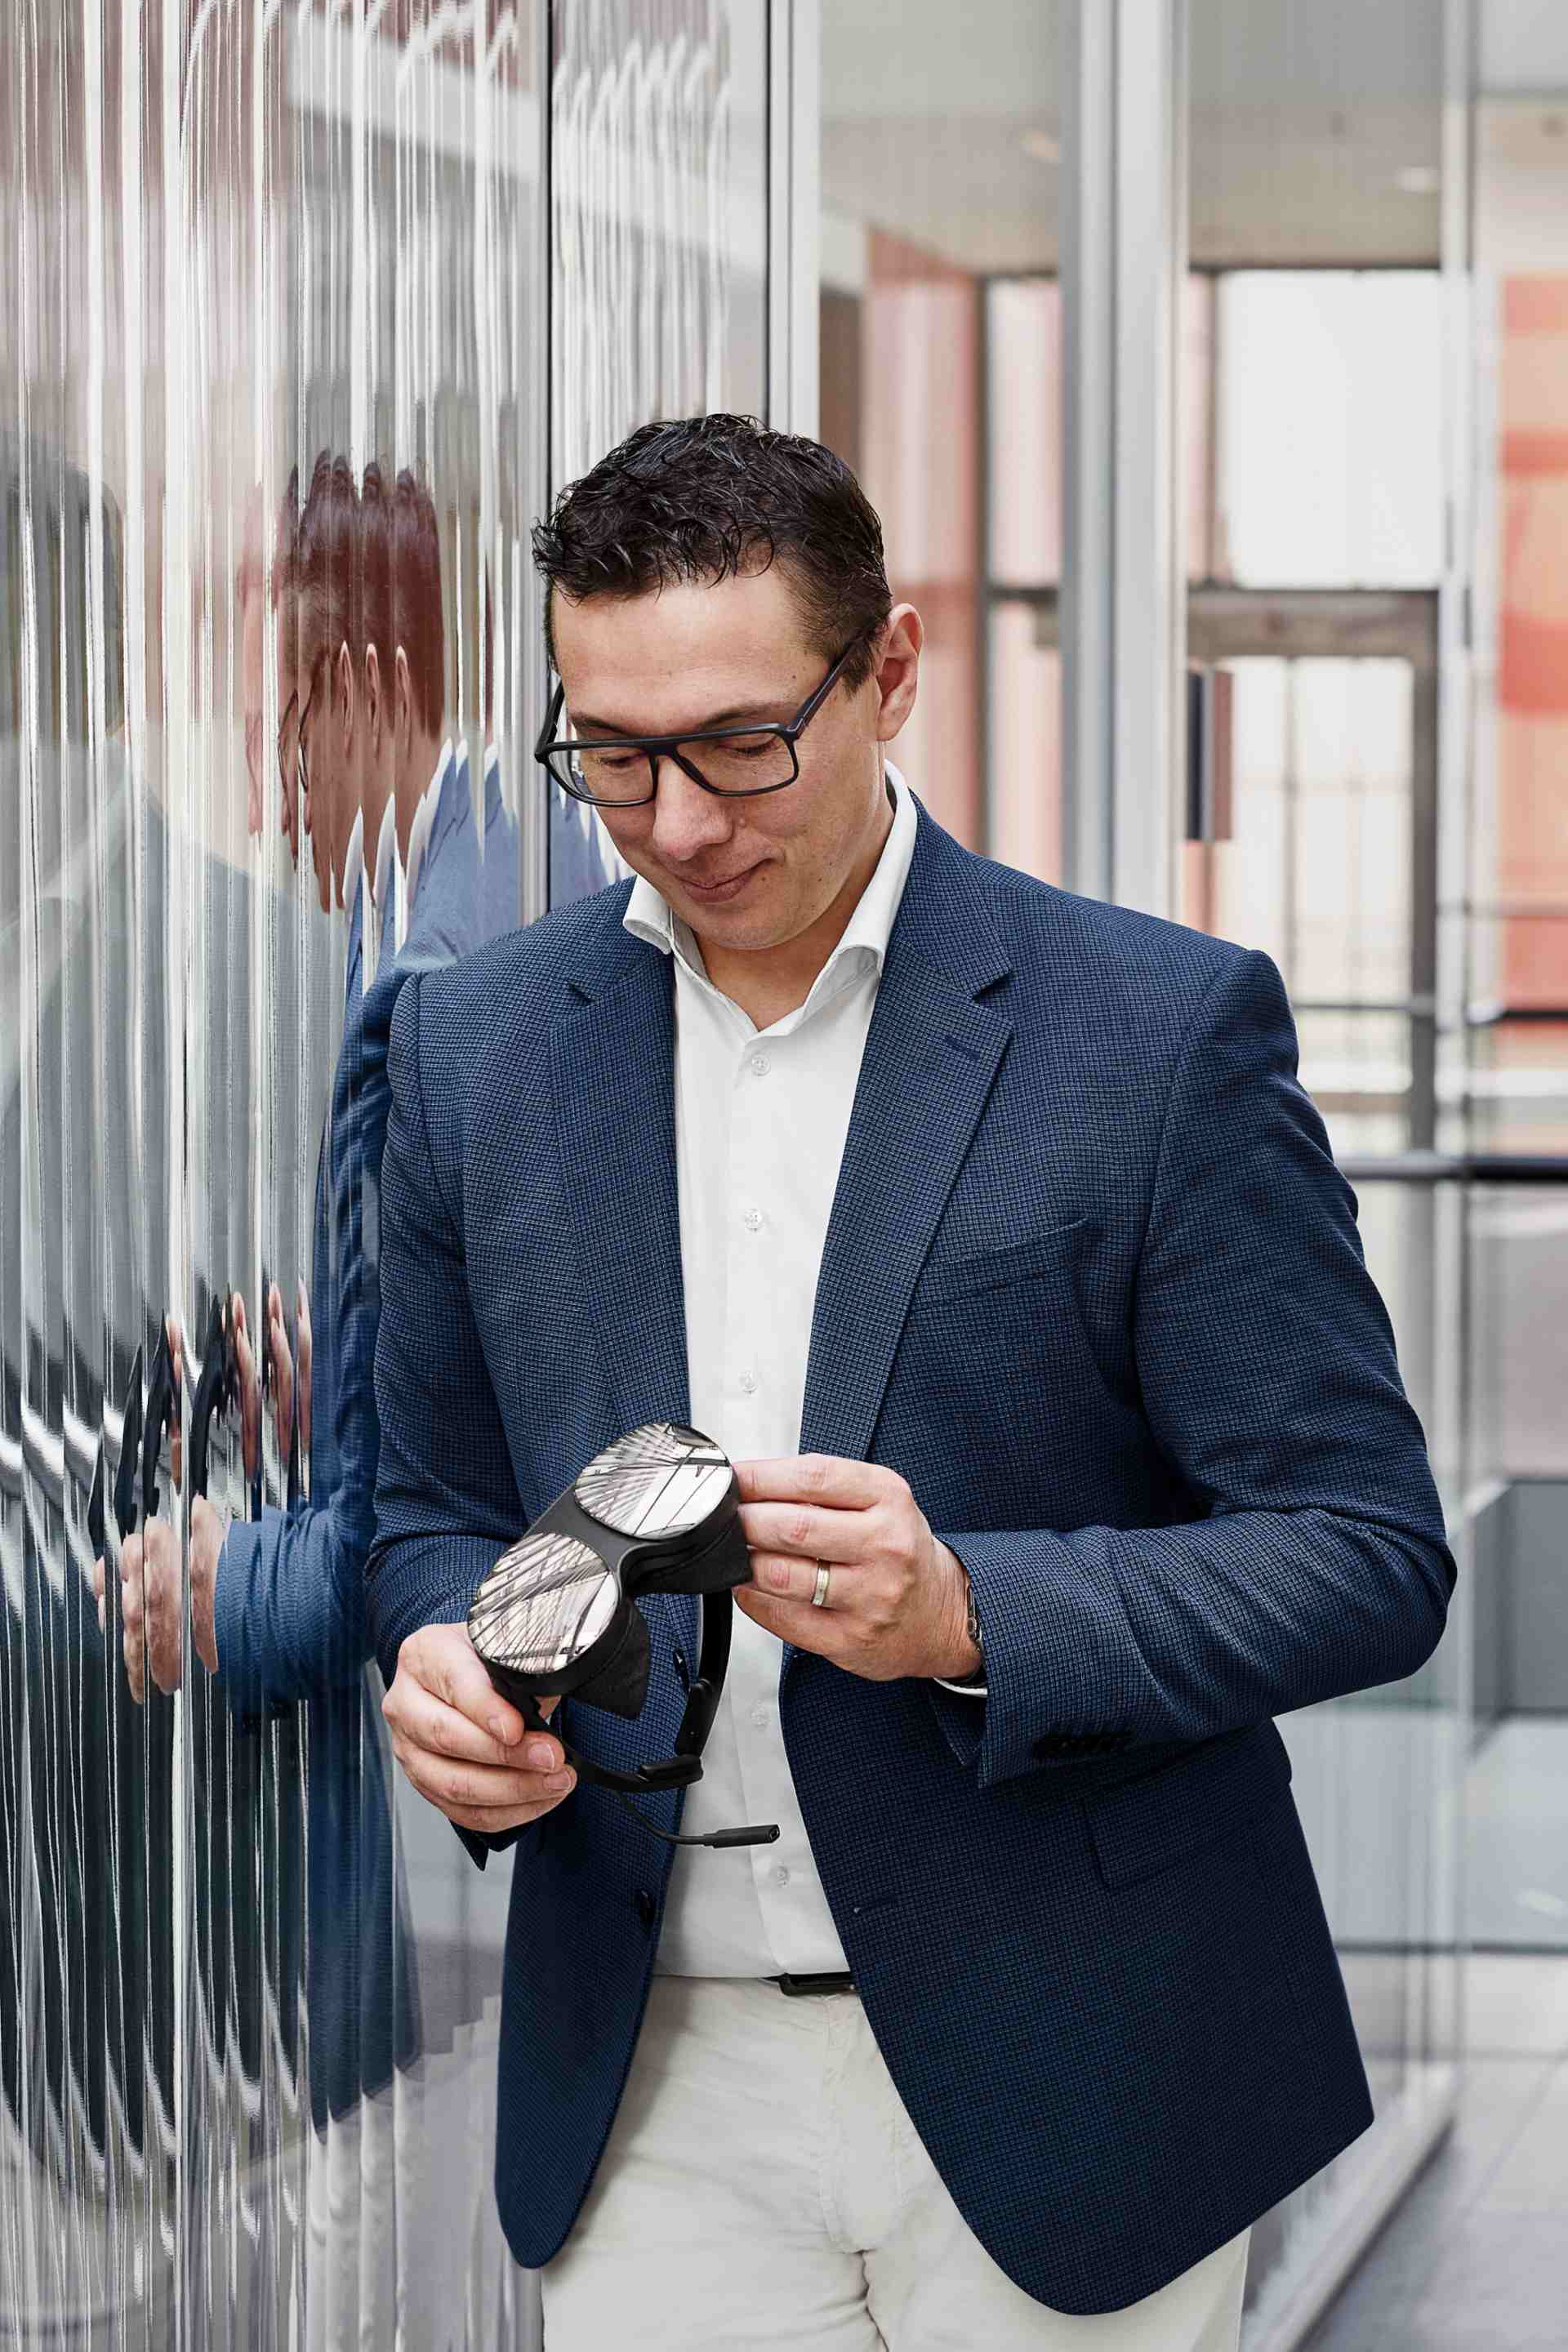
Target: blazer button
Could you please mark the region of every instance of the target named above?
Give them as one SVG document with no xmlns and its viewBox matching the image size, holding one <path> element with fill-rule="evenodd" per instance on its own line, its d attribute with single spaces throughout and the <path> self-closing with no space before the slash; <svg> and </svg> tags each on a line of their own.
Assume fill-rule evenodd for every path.
<svg viewBox="0 0 1568 2352">
<path fill-rule="evenodd" d="M 645 1887 L 637 1889 L 636 1897 L 637 1907 L 645 1928 L 652 1928 L 657 1914 L 657 1898 L 652 1891 Z"/>
</svg>

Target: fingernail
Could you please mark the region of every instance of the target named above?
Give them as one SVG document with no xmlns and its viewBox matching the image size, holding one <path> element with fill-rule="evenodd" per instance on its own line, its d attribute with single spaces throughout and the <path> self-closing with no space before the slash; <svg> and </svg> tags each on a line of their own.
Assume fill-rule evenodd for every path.
<svg viewBox="0 0 1568 2352">
<path fill-rule="evenodd" d="M 544 1739 L 536 1739 L 530 1742 L 527 1751 L 527 1761 L 536 1769 L 547 1769 L 556 1763 L 556 1753 L 552 1743 Z"/>
<path fill-rule="evenodd" d="M 546 1785 L 553 1791 L 563 1791 L 572 1787 L 574 1776 L 570 1769 L 564 1769 L 549 1776 Z"/>
<path fill-rule="evenodd" d="M 502 1745 L 513 1744 L 515 1735 L 506 1719 L 497 1717 L 490 1720 L 489 1727 L 493 1737 Z"/>
</svg>

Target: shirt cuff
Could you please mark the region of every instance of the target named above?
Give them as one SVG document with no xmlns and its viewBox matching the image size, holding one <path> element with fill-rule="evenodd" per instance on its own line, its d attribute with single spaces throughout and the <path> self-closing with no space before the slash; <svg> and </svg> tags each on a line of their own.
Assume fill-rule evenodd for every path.
<svg viewBox="0 0 1568 2352">
<path fill-rule="evenodd" d="M 931 1677 L 941 1686 L 965 1696 L 984 1696 L 987 1695 L 986 1686 L 984 1683 L 950 1681 L 941 1677 Z"/>
</svg>

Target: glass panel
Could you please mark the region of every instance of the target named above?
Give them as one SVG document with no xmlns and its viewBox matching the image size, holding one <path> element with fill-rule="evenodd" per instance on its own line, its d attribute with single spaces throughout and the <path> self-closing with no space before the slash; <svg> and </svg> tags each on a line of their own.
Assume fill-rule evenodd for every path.
<svg viewBox="0 0 1568 2352">
<path fill-rule="evenodd" d="M 965 16 L 950 9 L 922 8 L 912 37 L 889 47 L 886 10 L 866 0 L 822 12 L 821 435 L 856 471 L 881 518 L 894 600 L 913 602 L 926 627 L 918 707 L 890 753 L 928 810 L 964 843 L 1052 875 L 1060 867 L 1059 765 L 1053 688 L 1019 640 L 1017 617 L 992 620 L 990 583 L 1036 589 L 1054 582 L 1059 562 L 1059 307 L 1057 296 L 1058 12 L 1054 5 Z"/>
<path fill-rule="evenodd" d="M 554 0 L 552 139 L 553 396 L 552 481 L 557 489 L 575 480 L 631 430 L 652 419 L 724 410 L 763 416 L 766 407 L 767 143 L 766 7 L 752 0 L 610 0 L 589 8 Z M 563 904 L 627 873 L 595 812 L 542 780 L 550 803 L 551 904 Z"/>
<path fill-rule="evenodd" d="M 1439 263 L 1442 51 L 1430 11 L 1208 1 L 1190 13 L 1189 256 L 1205 294 L 1189 288 L 1185 326 L 1186 551 L 1191 659 L 1230 670 L 1232 738 L 1209 838 L 1184 846 L 1183 919 L 1270 953 L 1285 976 L 1297 1021 L 1300 1076 L 1342 1159 L 1436 1140 L 1436 1019 L 1430 855 L 1436 791 L 1431 596 L 1444 563 L 1442 285 Z M 1378 2114 L 1372 2130 L 1255 2228 L 1243 2340 L 1264 2341 L 1383 2183 L 1412 2169 L 1454 2089 L 1458 1989 L 1458 1825 L 1465 1741 L 1464 1604 L 1421 1675 L 1284 1718 L 1297 1801 L 1338 1946 Z M 1462 1189 L 1356 1175 L 1360 1242 L 1391 1317 L 1404 1384 L 1422 1424 L 1456 1546 L 1465 1519 Z"/>
<path fill-rule="evenodd" d="M 1239 271 L 1219 280 L 1216 327 L 1217 408 L 1216 575 L 1244 585 L 1365 586 L 1430 585 L 1440 574 L 1442 541 L 1441 407 L 1431 389 L 1441 378 L 1441 296 L 1436 272 Z"/>
</svg>

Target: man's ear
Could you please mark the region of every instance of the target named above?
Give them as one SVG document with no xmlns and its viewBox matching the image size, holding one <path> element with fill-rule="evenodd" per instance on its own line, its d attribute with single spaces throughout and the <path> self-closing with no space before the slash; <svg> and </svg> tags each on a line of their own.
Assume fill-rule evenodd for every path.
<svg viewBox="0 0 1568 2352">
<path fill-rule="evenodd" d="M 907 722 L 914 708 L 918 688 L 918 675 L 924 634 L 922 618 L 911 603 L 895 604 L 879 632 L 873 654 L 872 676 L 878 695 L 877 736 L 884 743 L 893 740 Z"/>
</svg>

